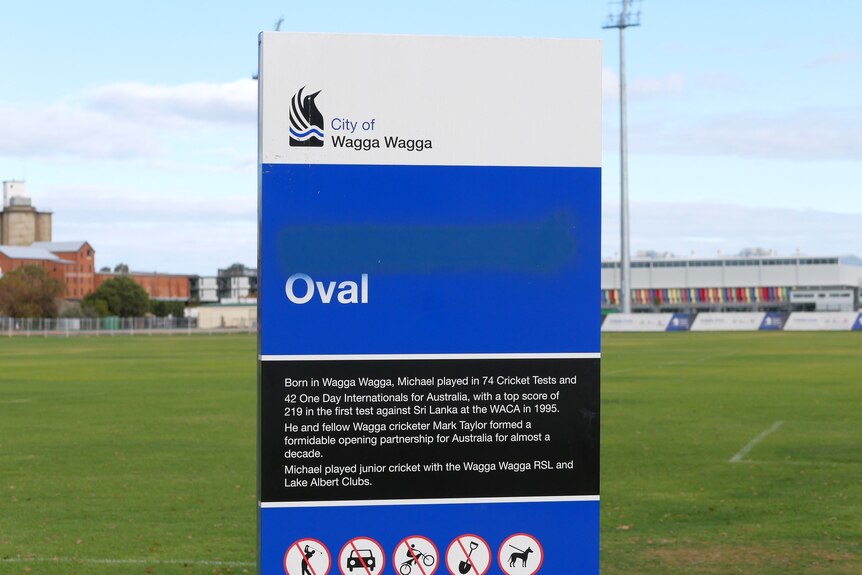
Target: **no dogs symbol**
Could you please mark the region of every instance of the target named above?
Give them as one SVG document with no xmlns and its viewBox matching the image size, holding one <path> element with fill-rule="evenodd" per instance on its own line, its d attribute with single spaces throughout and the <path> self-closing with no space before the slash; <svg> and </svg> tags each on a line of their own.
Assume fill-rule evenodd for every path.
<svg viewBox="0 0 862 575">
<path fill-rule="evenodd" d="M 508 575 L 533 575 L 539 571 L 544 559 L 543 548 L 536 538 L 528 534 L 520 533 L 511 536 L 504 540 L 498 552 L 498 560 L 502 571 Z"/>
<path fill-rule="evenodd" d="M 327 575 L 331 567 L 332 557 L 327 547 L 317 539 L 306 538 L 295 541 L 287 550 L 284 557 L 284 568 L 286 575 Z"/>
</svg>

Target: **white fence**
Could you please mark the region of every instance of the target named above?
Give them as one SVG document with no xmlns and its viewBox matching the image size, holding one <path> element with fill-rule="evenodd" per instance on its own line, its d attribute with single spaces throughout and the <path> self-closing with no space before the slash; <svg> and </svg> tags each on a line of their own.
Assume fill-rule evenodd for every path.
<svg viewBox="0 0 862 575">
<path fill-rule="evenodd" d="M 131 335 L 150 335 L 158 333 L 199 333 L 196 318 L 162 318 L 154 317 L 132 318 L 109 317 L 105 318 L 16 318 L 0 317 L 0 336 L 49 337 L 64 337 L 80 335 L 96 336 Z"/>
</svg>

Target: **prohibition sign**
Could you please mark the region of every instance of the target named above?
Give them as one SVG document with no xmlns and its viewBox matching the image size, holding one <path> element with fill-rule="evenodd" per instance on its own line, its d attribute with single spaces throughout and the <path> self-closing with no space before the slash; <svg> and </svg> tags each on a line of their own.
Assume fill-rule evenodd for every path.
<svg viewBox="0 0 862 575">
<path fill-rule="evenodd" d="M 286 575 L 327 575 L 331 567 L 332 558 L 328 548 L 319 540 L 311 538 L 304 538 L 296 541 L 289 546 L 284 556 L 283 564 Z"/>
<path fill-rule="evenodd" d="M 519 533 L 510 536 L 502 542 L 498 552 L 498 559 L 501 570 L 508 575 L 533 575 L 539 571 L 544 559 L 544 551 L 542 546 L 534 536 L 523 533 Z"/>
<path fill-rule="evenodd" d="M 385 554 L 381 545 L 375 540 L 368 537 L 357 537 L 348 541 L 339 552 L 338 565 L 343 575 L 353 575 L 354 568 L 359 571 L 356 575 L 373 575 L 373 573 L 382 573 L 385 565 Z"/>
<path fill-rule="evenodd" d="M 439 565 L 439 552 L 435 544 L 429 539 L 423 536 L 415 535 L 403 539 L 396 547 L 392 557 L 393 567 L 399 575 L 433 575 Z"/>
<path fill-rule="evenodd" d="M 447 566 L 452 575 L 484 575 L 490 567 L 492 560 L 490 547 L 484 539 L 474 534 L 465 534 L 458 537 L 450 543 L 446 553 L 446 560 Z"/>
</svg>

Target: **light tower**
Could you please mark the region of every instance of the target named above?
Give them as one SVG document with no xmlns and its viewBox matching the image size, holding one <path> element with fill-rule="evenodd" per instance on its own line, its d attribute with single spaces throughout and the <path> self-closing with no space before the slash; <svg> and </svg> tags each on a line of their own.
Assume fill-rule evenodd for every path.
<svg viewBox="0 0 862 575">
<path fill-rule="evenodd" d="M 603 27 L 605 29 L 619 28 L 620 52 L 620 146 L 621 210 L 621 234 L 620 289 L 621 309 L 622 313 L 630 313 L 631 309 L 630 280 L 631 275 L 630 258 L 629 221 L 627 150 L 626 91 L 624 30 L 628 27 L 640 25 L 640 10 L 633 12 L 633 4 L 641 0 L 623 0 L 612 3 L 621 5 L 619 14 L 610 13 Z"/>
</svg>

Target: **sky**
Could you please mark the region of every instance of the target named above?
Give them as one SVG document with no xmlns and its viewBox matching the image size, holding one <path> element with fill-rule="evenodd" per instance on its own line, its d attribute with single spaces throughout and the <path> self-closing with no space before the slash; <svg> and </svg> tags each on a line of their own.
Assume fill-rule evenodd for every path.
<svg viewBox="0 0 862 575">
<path fill-rule="evenodd" d="M 235 262 L 256 266 L 257 170 L 257 36 L 283 18 L 282 31 L 576 38 L 603 40 L 603 257 L 619 255 L 619 35 L 601 26 L 614 6 L 602 0 L 289 0 L 204 1 L 200 0 L 58 1 L 0 2 L 0 180 L 25 180 L 35 207 L 54 212 L 54 240 L 88 240 L 95 249 L 97 267 L 127 263 L 132 270 L 211 275 Z M 629 178 L 632 253 L 651 251 L 701 257 L 734 254 L 746 248 L 774 249 L 779 255 L 862 255 L 862 2 L 847 0 L 824 2 L 645 0 L 640 5 L 642 26 L 626 29 L 629 143 Z"/>
</svg>

